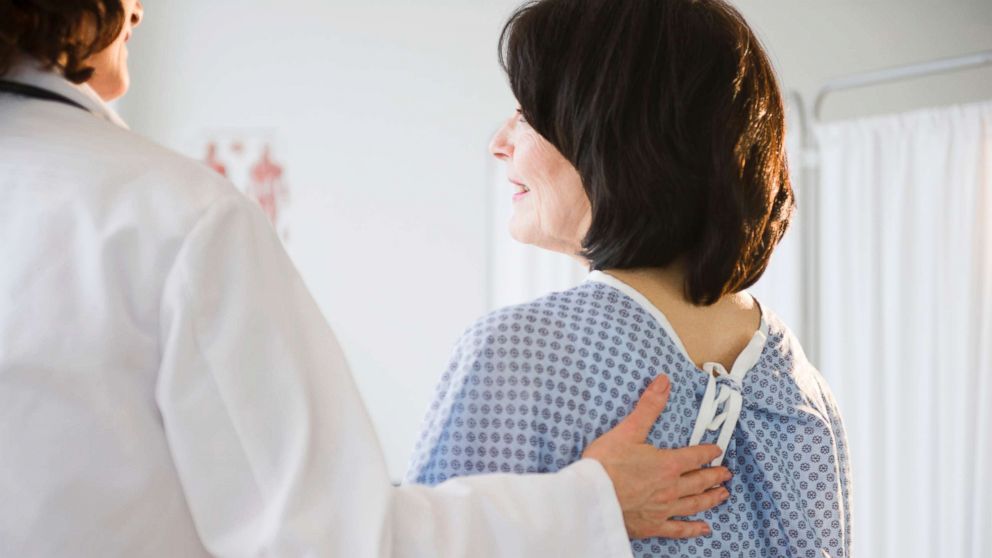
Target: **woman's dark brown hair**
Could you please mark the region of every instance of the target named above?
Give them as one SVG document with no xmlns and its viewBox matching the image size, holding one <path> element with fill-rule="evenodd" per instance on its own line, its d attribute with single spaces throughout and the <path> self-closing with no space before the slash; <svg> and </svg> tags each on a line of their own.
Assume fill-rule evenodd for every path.
<svg viewBox="0 0 992 558">
<path fill-rule="evenodd" d="M 81 84 L 91 78 L 94 68 L 86 66 L 85 61 L 111 44 L 118 36 L 123 28 L 125 13 L 120 0 L 0 0 L 0 76 L 6 75 L 17 58 L 25 55 L 39 61 L 45 68 L 57 68 L 68 80 Z"/>
<path fill-rule="evenodd" d="M 577 168 L 592 206 L 592 223 L 583 243 L 583 253 L 593 269 L 664 267 L 681 260 L 686 270 L 685 296 L 695 304 L 712 304 L 724 295 L 746 289 L 761 277 L 791 218 L 794 202 L 784 147 L 785 124 L 783 103 L 772 65 L 751 29 L 737 10 L 722 0 L 539 0 L 520 7 L 509 20 L 500 39 L 500 59 L 526 120 Z"/>
</svg>

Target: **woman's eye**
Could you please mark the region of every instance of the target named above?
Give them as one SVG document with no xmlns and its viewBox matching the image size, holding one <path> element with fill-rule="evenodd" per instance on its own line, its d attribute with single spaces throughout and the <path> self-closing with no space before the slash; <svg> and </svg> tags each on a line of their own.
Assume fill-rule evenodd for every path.
<svg viewBox="0 0 992 558">
<path fill-rule="evenodd" d="M 527 121 L 525 117 L 524 117 L 521 109 L 517 109 L 516 113 L 517 113 L 518 122 L 525 124 L 527 124 Z"/>
</svg>

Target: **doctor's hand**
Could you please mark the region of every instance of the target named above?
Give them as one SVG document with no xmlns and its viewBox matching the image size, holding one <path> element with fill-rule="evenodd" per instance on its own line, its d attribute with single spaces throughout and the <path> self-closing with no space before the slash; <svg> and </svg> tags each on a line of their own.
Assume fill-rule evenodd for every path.
<svg viewBox="0 0 992 558">
<path fill-rule="evenodd" d="M 583 453 L 583 457 L 595 459 L 600 462 L 613 482 L 623 514 L 629 536 L 633 539 L 653 537 L 686 538 L 708 535 L 711 531 L 704 521 L 677 521 L 670 518 L 692 515 L 716 506 L 729 498 L 729 492 L 718 484 L 731 480 L 731 472 L 725 467 L 700 468 L 720 455 L 721 451 L 716 445 L 702 445 L 673 450 L 659 449 L 644 442 L 667 404 L 671 386 L 667 376 L 661 375 L 651 383 L 631 413 L 613 429 L 591 443 Z"/>
</svg>

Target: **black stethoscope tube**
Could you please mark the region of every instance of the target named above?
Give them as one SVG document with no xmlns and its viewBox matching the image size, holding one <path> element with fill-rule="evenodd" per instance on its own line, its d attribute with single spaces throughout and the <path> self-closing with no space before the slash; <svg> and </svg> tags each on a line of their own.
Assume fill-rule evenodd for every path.
<svg viewBox="0 0 992 558">
<path fill-rule="evenodd" d="M 0 80 L 0 93 L 7 93 L 30 98 L 35 99 L 60 103 L 80 109 L 89 112 L 88 109 L 79 103 L 57 93 L 41 88 L 26 84 L 4 80 Z"/>
</svg>

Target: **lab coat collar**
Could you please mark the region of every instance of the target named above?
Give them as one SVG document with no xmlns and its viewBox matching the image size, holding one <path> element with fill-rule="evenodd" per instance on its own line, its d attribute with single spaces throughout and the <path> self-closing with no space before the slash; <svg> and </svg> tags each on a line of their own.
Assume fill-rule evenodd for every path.
<svg viewBox="0 0 992 558">
<path fill-rule="evenodd" d="M 37 63 L 31 60 L 21 60 L 13 65 L 11 69 L 3 78 L 7 80 L 42 88 L 61 95 L 80 104 L 93 114 L 124 129 L 129 129 L 127 125 L 115 111 L 103 101 L 95 91 L 87 84 L 75 84 L 68 80 L 56 70 L 45 70 Z"/>
</svg>

